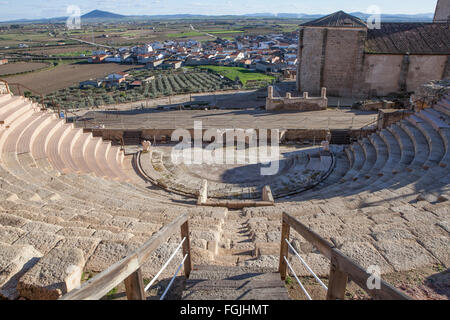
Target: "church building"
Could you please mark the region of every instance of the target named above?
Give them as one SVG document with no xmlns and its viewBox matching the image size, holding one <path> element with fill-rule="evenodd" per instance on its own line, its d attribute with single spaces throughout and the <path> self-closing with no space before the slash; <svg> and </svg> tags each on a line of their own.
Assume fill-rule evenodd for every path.
<svg viewBox="0 0 450 320">
<path fill-rule="evenodd" d="M 312 96 L 317 96 L 321 94 L 321 88 L 325 87 L 329 96 L 358 98 L 364 98 L 388 95 L 392 93 L 403 93 L 412 92 L 422 84 L 431 80 L 439 80 L 450 76 L 450 63 L 449 59 L 450 51 L 450 0 L 439 0 L 437 6 L 433 23 L 381 23 L 375 27 L 360 19 L 342 11 L 305 23 L 300 26 L 299 34 L 297 88 L 301 93 L 307 92 Z"/>
</svg>

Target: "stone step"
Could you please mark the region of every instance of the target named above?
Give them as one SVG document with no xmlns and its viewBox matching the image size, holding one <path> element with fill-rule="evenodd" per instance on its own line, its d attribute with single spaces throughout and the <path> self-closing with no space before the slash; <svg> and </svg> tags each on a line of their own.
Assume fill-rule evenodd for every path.
<svg viewBox="0 0 450 320">
<path fill-rule="evenodd" d="M 40 120 L 33 123 L 26 129 L 19 139 L 17 143 L 17 153 L 19 154 L 31 152 L 32 146 L 40 132 L 54 119 L 57 117 L 51 113 L 45 113 Z"/>
<path fill-rule="evenodd" d="M 119 147 L 115 146 L 111 146 L 107 155 L 107 158 L 108 164 L 111 168 L 116 176 L 119 177 L 120 182 L 121 181 L 128 182 L 132 181 L 129 178 L 122 169 L 122 166 L 119 159 L 122 152 Z"/>
<path fill-rule="evenodd" d="M 5 153 L 12 152 L 16 152 L 17 148 L 17 144 L 20 139 L 24 133 L 24 131 L 36 121 L 40 120 L 44 113 L 40 112 L 35 112 L 29 117 L 23 117 L 23 121 L 17 126 L 12 130 L 10 129 L 7 131 L 11 130 L 10 133 L 3 135 L 0 139 L 0 150 Z M 1 142 L 4 141 L 4 144 Z"/>
<path fill-rule="evenodd" d="M 190 277 L 186 282 L 185 289 L 182 296 L 182 300 L 195 300 L 200 299 L 205 300 L 251 300 L 255 299 L 270 300 L 289 300 L 286 288 L 278 273 L 272 272 L 265 273 L 260 271 L 235 267 L 231 268 L 212 266 L 195 266 Z"/>
<path fill-rule="evenodd" d="M 425 121 L 429 124 L 437 131 L 442 128 L 450 128 L 450 127 L 446 122 L 441 119 L 440 119 L 439 115 L 435 113 L 432 109 L 426 109 L 416 115 Z"/>
<path fill-rule="evenodd" d="M 102 171 L 98 163 L 99 163 L 98 159 L 97 158 L 97 152 L 102 142 L 102 138 L 91 138 L 86 147 L 86 149 L 84 157 L 90 171 L 98 177 L 106 177 L 105 173 Z"/>
<path fill-rule="evenodd" d="M 430 147 L 430 153 L 426 163 L 424 165 L 430 167 L 440 162 L 444 155 L 445 151 L 445 147 L 442 138 L 438 132 L 434 130 L 432 126 L 426 122 L 417 122 L 417 128 L 423 133 L 427 140 Z"/>
<path fill-rule="evenodd" d="M 59 119 L 53 119 L 50 123 L 45 126 L 39 133 L 34 141 L 32 141 L 32 145 L 31 152 L 35 160 L 43 159 L 47 158 L 46 152 L 48 145 L 48 143 L 51 137 L 60 127 L 64 125 L 63 121 Z"/>
<path fill-rule="evenodd" d="M 14 96 L 2 95 L 2 100 L 0 100 L 0 116 L 1 116 L 9 112 L 14 109 L 25 101 L 22 97 L 18 96 Z"/>
<path fill-rule="evenodd" d="M 91 171 L 85 159 L 85 154 L 87 145 L 90 141 L 92 138 L 92 133 L 82 133 L 75 142 L 73 148 L 72 155 L 74 163 L 79 172 L 84 173 L 90 173 Z"/>
<path fill-rule="evenodd" d="M 17 287 L 20 296 L 30 300 L 54 300 L 58 299 L 64 294 L 80 286 L 85 261 L 81 250 L 76 248 L 54 248 L 37 262 L 37 263 L 22 276 L 18 282 Z"/>
<path fill-rule="evenodd" d="M 425 162 L 429 155 L 429 146 L 427 140 L 423 134 L 418 128 L 413 125 L 409 124 L 409 122 L 403 121 L 400 124 L 401 128 L 407 133 L 412 141 L 414 146 L 415 154 L 414 158 L 410 166 L 415 167 L 422 166 Z"/>
<path fill-rule="evenodd" d="M 247 267 L 226 266 L 216 265 L 198 265 L 194 263 L 193 269 L 189 278 L 191 280 L 201 279 L 216 280 L 234 280 L 245 279 L 246 277 L 245 275 L 251 274 L 253 280 L 258 280 L 266 279 L 268 278 L 272 280 L 281 277 L 273 270 L 267 269 L 257 270 Z"/>
<path fill-rule="evenodd" d="M 438 102 L 437 104 L 433 106 L 433 110 L 434 109 L 446 115 L 446 116 L 450 116 L 450 107 L 442 102 Z"/>
<path fill-rule="evenodd" d="M 12 300 L 19 298 L 19 294 L 17 290 L 17 285 L 19 280 L 29 269 L 33 267 L 42 256 L 40 252 L 34 249 L 34 247 L 30 245 L 11 245 L 0 242 L 0 297 Z"/>
<path fill-rule="evenodd" d="M 14 96 L 10 94 L 0 94 L 0 108 L 8 104 L 9 102 L 12 98 L 19 98 L 18 96 Z"/>
<path fill-rule="evenodd" d="M 402 128 L 395 124 L 393 124 L 388 129 L 395 138 L 396 138 L 401 150 L 401 158 L 400 163 L 406 165 L 410 164 L 414 158 L 415 152 L 414 145 L 411 139 L 408 135 Z"/>
<path fill-rule="evenodd" d="M 83 129 L 78 129 L 74 128 L 69 132 L 63 140 L 61 144 L 60 154 L 61 158 L 64 163 L 64 168 L 67 168 L 66 174 L 68 172 L 81 173 L 81 170 L 77 166 L 73 158 L 74 146 L 79 137 L 83 134 Z"/>
<path fill-rule="evenodd" d="M 450 116 L 445 113 L 438 110 L 433 107 L 434 108 L 430 108 L 423 110 L 434 116 L 438 121 L 442 122 L 442 127 L 448 127 L 450 123 Z"/>
<path fill-rule="evenodd" d="M 22 116 L 25 117 L 31 113 L 35 112 L 33 105 L 27 101 L 22 101 L 22 102 L 13 108 L 10 109 L 0 114 L 0 123 L 4 125 L 5 126 L 10 126 L 16 119 L 20 119 Z"/>
<path fill-rule="evenodd" d="M 46 152 L 47 157 L 53 167 L 60 172 L 65 172 L 66 168 L 66 165 L 61 156 L 61 149 L 62 141 L 73 128 L 73 124 L 63 124 L 59 129 L 55 131 L 53 135 L 49 140 Z"/>
<path fill-rule="evenodd" d="M 104 173 L 108 179 L 118 180 L 119 178 L 112 169 L 108 161 L 108 160 L 107 156 L 111 147 L 111 143 L 108 141 L 103 141 L 100 146 L 97 153 L 98 160 L 98 164 L 101 169 Z"/>
</svg>

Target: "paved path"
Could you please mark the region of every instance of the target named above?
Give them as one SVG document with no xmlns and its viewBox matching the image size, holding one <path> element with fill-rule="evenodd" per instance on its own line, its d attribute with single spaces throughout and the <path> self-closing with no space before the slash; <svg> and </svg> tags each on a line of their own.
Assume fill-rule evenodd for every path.
<svg viewBox="0 0 450 320">
<path fill-rule="evenodd" d="M 195 121 L 202 121 L 204 128 L 268 128 L 291 129 L 336 129 L 359 128 L 376 120 L 377 114 L 373 112 L 364 112 L 346 109 L 340 110 L 330 110 L 306 112 L 266 112 L 265 110 L 253 109 L 229 110 L 158 110 L 152 108 L 148 109 L 114 112 L 87 112 L 83 119 L 94 120 L 87 123 L 87 127 L 94 127 L 94 122 L 98 125 L 104 125 L 106 129 L 163 129 L 192 128 Z"/>
</svg>

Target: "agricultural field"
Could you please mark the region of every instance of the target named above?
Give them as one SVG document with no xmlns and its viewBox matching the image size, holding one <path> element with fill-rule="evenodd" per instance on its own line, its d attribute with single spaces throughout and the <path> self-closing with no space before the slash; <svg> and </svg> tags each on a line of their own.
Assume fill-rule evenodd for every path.
<svg viewBox="0 0 450 320">
<path fill-rule="evenodd" d="M 111 87 L 91 88 L 81 89 L 77 86 L 72 86 L 53 93 L 47 96 L 50 102 L 52 100 L 64 109 L 76 109 L 139 101 L 147 99 L 151 99 L 179 94 L 194 93 L 211 92 L 219 90 L 227 90 L 240 89 L 239 85 L 214 73 L 204 71 L 202 72 L 183 72 L 138 70 L 134 70 L 130 72 L 131 77 L 126 81 L 129 83 L 136 81 L 142 81 L 142 86 L 131 88 L 122 83 L 119 87 Z"/>
<path fill-rule="evenodd" d="M 61 57 L 72 57 L 83 56 L 87 56 L 92 55 L 92 50 L 80 50 L 76 51 L 70 51 L 62 53 L 57 53 L 52 56 Z"/>
<path fill-rule="evenodd" d="M 32 48 L 27 50 L 22 53 L 36 55 L 60 56 L 71 56 L 71 54 L 75 53 L 79 53 L 92 52 L 93 47 L 87 46 L 80 46 L 71 45 L 67 46 L 55 47 L 44 48 L 46 47 Z"/>
<path fill-rule="evenodd" d="M 88 64 L 84 61 L 77 61 L 69 57 L 89 56 L 93 51 L 102 48 L 77 41 L 77 39 L 115 47 L 132 46 L 157 41 L 188 39 L 200 41 L 212 40 L 216 37 L 232 40 L 234 37 L 249 34 L 265 34 L 292 27 L 296 24 L 295 20 L 247 19 L 221 19 L 193 19 L 155 20 L 86 24 L 79 30 L 67 30 L 63 24 L 50 23 L 13 25 L 5 27 L 0 24 L 0 56 L 12 59 L 30 59 L 29 54 L 37 61 L 3 66 L 0 70 L 0 75 L 10 74 L 11 69 L 14 73 L 6 78 L 10 83 L 20 83 L 38 92 L 45 94 L 53 94 L 55 98 L 72 107 L 71 103 L 88 106 L 168 96 L 176 94 L 209 92 L 219 90 L 263 88 L 273 81 L 274 77 L 242 68 L 210 66 L 202 66 L 194 69 L 183 68 L 184 72 L 153 72 L 157 78 L 139 88 L 125 88 L 109 89 L 103 88 L 82 90 L 78 88 L 79 82 L 91 79 L 102 78 L 111 73 L 121 71 L 131 72 L 136 81 L 149 76 L 150 71 L 146 70 L 136 71 L 143 66 L 124 65 L 112 63 L 98 64 Z M 64 94 L 74 94 L 73 102 L 64 100 Z"/>
<path fill-rule="evenodd" d="M 50 65 L 49 63 L 41 62 L 17 62 L 15 63 L 9 63 L 4 65 L 0 65 L 0 76 L 5 76 L 15 74 L 30 72 L 35 71 L 33 70 L 38 70 L 49 67 Z"/>
<path fill-rule="evenodd" d="M 167 34 L 168 39 L 169 38 L 188 38 L 203 37 L 206 35 L 212 36 L 219 37 L 223 38 L 223 36 L 237 35 L 245 32 L 241 30 L 199 30 L 197 31 L 185 32 L 175 33 L 171 33 Z"/>
<path fill-rule="evenodd" d="M 198 66 L 194 68 L 205 70 L 209 70 L 219 74 L 233 81 L 237 79 L 246 87 L 248 84 L 253 83 L 261 84 L 266 84 L 270 83 L 275 80 L 275 77 L 261 73 L 249 70 L 245 68 L 237 67 L 230 67 L 218 66 L 207 65 L 203 66 Z"/>
<path fill-rule="evenodd" d="M 223 38 L 231 38 L 238 35 L 264 34 L 295 31 L 303 20 L 297 19 L 246 18 L 241 19 L 220 17 L 216 19 L 191 19 L 155 20 L 124 22 L 112 22 L 104 24 L 84 24 L 81 30 L 66 30 L 64 24 L 32 24 L 16 25 L 8 29 L 0 27 L 0 53 L 11 48 L 18 49 L 19 43 L 24 43 L 33 48 L 43 48 L 63 42 L 67 45 L 78 44 L 69 37 L 113 46 L 123 46 L 141 44 L 151 41 L 163 41 L 169 39 L 180 39 L 191 38 L 198 41 L 212 40 L 210 35 Z M 191 25 L 196 29 L 193 31 Z"/>
<path fill-rule="evenodd" d="M 132 67 L 134 66 L 117 64 L 113 63 L 101 64 L 75 63 L 62 63 L 57 66 L 48 70 L 7 77 L 8 82 L 20 83 L 28 87 L 41 93 L 46 94 L 62 89 L 76 85 L 81 81 L 87 80 L 93 78 L 101 78 L 111 73 L 121 71 L 127 71 L 134 68 Z"/>
</svg>

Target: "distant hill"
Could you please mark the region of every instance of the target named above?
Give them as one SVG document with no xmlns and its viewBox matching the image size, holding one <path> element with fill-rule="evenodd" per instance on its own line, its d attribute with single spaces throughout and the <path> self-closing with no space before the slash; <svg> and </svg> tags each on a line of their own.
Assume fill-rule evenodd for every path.
<svg viewBox="0 0 450 320">
<path fill-rule="evenodd" d="M 381 14 L 381 22 L 432 22 L 434 17 L 434 13 L 427 13 L 423 14 Z M 368 19 L 371 15 L 366 13 L 358 12 L 349 13 L 354 16 L 364 20 Z"/>
<path fill-rule="evenodd" d="M 226 19 L 257 18 L 277 18 L 292 19 L 313 20 L 325 16 L 325 14 L 284 13 L 272 14 L 274 13 L 258 13 L 239 15 L 206 15 L 184 14 L 152 15 L 122 15 L 110 12 L 99 10 L 94 10 L 81 16 L 81 19 L 91 23 L 99 21 L 110 21 L 119 20 L 123 21 L 127 20 L 131 21 L 160 20 L 183 19 Z M 381 17 L 382 22 L 432 22 L 434 14 L 432 13 L 410 15 L 406 14 L 382 14 Z M 65 21 L 68 17 L 57 17 L 53 18 L 31 20 L 33 19 L 25 19 L 1 22 L 4 23 L 60 23 Z M 350 14 L 362 19 L 365 20 L 371 15 L 360 12 L 352 12 Z"/>
<path fill-rule="evenodd" d="M 81 19 L 119 19 L 126 18 L 126 16 L 109 12 L 105 11 L 98 10 L 94 10 L 90 12 L 81 16 Z"/>
</svg>

